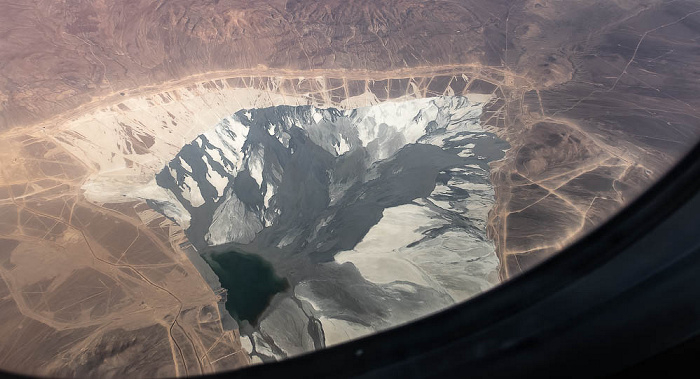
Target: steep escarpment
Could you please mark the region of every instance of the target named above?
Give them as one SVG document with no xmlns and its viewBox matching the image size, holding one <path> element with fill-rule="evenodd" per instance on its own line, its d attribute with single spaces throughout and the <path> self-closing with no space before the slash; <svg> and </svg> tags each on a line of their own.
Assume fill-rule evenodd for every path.
<svg viewBox="0 0 700 379">
<path fill-rule="evenodd" d="M 159 209 L 182 228 L 189 228 L 188 220 L 196 219 L 206 225 L 199 232 L 191 234 L 187 241 L 182 238 L 182 229 L 171 222 L 172 245 L 186 254 L 209 284 L 214 293 L 226 298 L 214 273 L 197 254 L 193 254 L 188 240 L 192 238 L 200 249 L 205 246 L 207 233 L 217 244 L 229 238 L 229 233 L 241 230 L 229 227 L 231 213 L 239 215 L 250 215 L 254 226 L 259 222 L 248 234 L 248 239 L 262 226 L 269 226 L 254 207 L 247 207 L 251 203 L 260 204 L 260 208 L 275 210 L 274 203 L 283 201 L 279 199 L 273 200 L 271 194 L 279 193 L 270 177 L 279 174 L 272 171 L 264 161 L 274 155 L 257 148 L 244 158 L 244 152 L 230 147 L 245 143 L 245 139 L 230 141 L 230 135 L 218 133 L 224 130 L 223 126 L 227 121 L 237 137 L 250 136 L 243 130 L 236 131 L 236 126 L 232 117 L 243 109 L 263 115 L 270 112 L 263 109 L 286 104 L 292 109 L 315 109 L 314 113 L 306 114 L 302 119 L 312 121 L 307 126 L 312 125 L 318 117 L 330 117 L 326 124 L 332 121 L 331 114 L 340 115 L 351 109 L 361 108 L 390 101 L 405 103 L 437 95 L 453 96 L 469 93 L 470 102 L 455 103 L 451 114 L 461 114 L 459 108 L 463 106 L 468 114 L 468 125 L 477 125 L 480 110 L 485 102 L 493 103 L 497 97 L 491 97 L 492 89 L 483 88 L 483 80 L 495 81 L 498 77 L 498 72 L 451 71 L 444 68 L 428 68 L 418 71 L 395 78 L 381 73 L 375 75 L 334 78 L 272 77 L 241 77 L 224 78 L 183 86 L 176 86 L 164 91 L 147 92 L 141 96 L 129 97 L 115 104 L 97 108 L 63 122 L 59 128 L 52 129 L 39 126 L 36 133 L 44 133 L 46 138 L 50 138 L 59 146 L 71 152 L 73 156 L 89 168 L 87 177 L 81 181 L 85 199 L 96 206 L 114 208 L 129 214 L 131 208 L 145 207 L 147 202 Z M 365 269 L 362 273 L 352 272 L 349 279 L 344 279 L 348 272 L 346 264 L 337 275 L 332 270 L 318 269 L 325 276 L 343 279 L 333 283 L 341 289 L 359 283 L 367 284 L 355 288 L 361 298 L 366 289 L 375 294 L 373 302 L 366 302 L 369 310 L 352 308 L 358 314 L 349 319 L 345 316 L 347 301 L 340 298 L 340 302 L 326 307 L 310 308 L 313 298 L 312 291 L 324 293 L 335 291 L 327 287 L 314 288 L 314 281 L 294 288 L 300 295 L 273 298 L 269 314 L 263 315 L 254 329 L 243 328 L 248 335 L 242 341 L 245 348 L 259 358 L 288 356 L 341 341 L 353 336 L 357 336 L 410 319 L 453 303 L 457 299 L 465 298 L 492 286 L 495 282 L 492 275 L 488 274 L 498 263 L 492 252 L 489 258 L 482 261 L 487 262 L 482 273 L 460 273 L 462 281 L 455 281 L 451 288 L 438 291 L 421 290 L 413 294 L 413 285 L 391 285 L 401 290 L 388 293 L 376 287 L 387 287 L 385 279 L 378 279 Z M 429 219 L 456 220 L 460 218 L 437 208 L 441 207 L 457 213 L 463 212 L 465 207 L 478 215 L 469 222 L 482 223 L 493 195 L 490 187 L 474 182 L 478 178 L 486 179 L 487 172 L 482 163 L 476 163 L 479 167 L 466 167 L 436 174 L 439 178 L 436 193 L 431 195 L 430 189 L 437 181 L 424 181 L 419 194 L 402 195 L 405 201 L 421 196 L 428 196 L 429 200 L 439 206 L 435 207 L 427 203 L 420 205 L 418 223 L 405 227 L 418 228 L 427 225 L 434 229 L 441 228 L 448 232 L 444 221 L 429 221 Z M 345 237 L 339 233 L 327 233 L 330 228 L 312 238 L 314 230 L 323 223 L 322 218 L 319 223 L 306 227 L 306 236 L 318 242 L 325 240 L 328 246 L 336 245 L 324 259 L 328 263 L 324 266 L 339 265 L 333 262 L 333 252 L 345 252 L 340 256 L 343 261 L 352 260 L 359 269 L 366 268 L 364 250 L 353 252 L 353 248 L 363 235 L 358 230 L 369 230 L 376 221 L 368 224 Z M 354 135 L 356 128 L 347 126 L 338 133 L 318 127 L 300 131 L 303 136 L 306 132 L 317 141 L 327 140 L 319 145 L 317 153 L 309 155 L 307 159 L 322 156 L 329 157 L 348 151 L 350 139 L 360 148 L 361 140 L 359 135 Z M 362 163 L 361 154 L 350 154 L 354 156 L 342 164 L 337 162 L 336 183 L 332 188 L 320 187 L 324 192 L 341 194 L 346 190 L 344 181 L 358 174 L 367 163 Z M 460 150 L 466 150 L 460 160 L 477 158 L 468 156 L 469 144 L 474 143 L 479 155 L 490 156 L 480 151 L 480 144 L 475 141 L 483 138 L 486 143 L 493 137 L 486 137 L 480 132 L 473 135 L 460 135 L 450 142 L 445 142 L 443 148 L 455 147 L 451 160 Z M 280 329 L 281 321 L 294 319 L 297 326 L 303 330 L 303 341 L 292 338 L 283 348 L 272 346 L 267 341 L 269 335 L 285 336 L 285 328 Z M 303 157 L 284 147 L 286 137 L 280 132 L 279 136 L 273 136 L 275 129 L 247 126 L 245 130 L 255 130 L 254 134 L 268 142 L 276 144 L 274 150 L 283 155 Z M 369 147 L 371 151 L 375 151 L 373 161 L 389 158 L 382 151 L 388 149 L 389 154 L 409 142 L 416 142 L 417 135 L 405 141 L 394 144 L 396 138 L 390 138 L 382 143 L 382 149 Z M 385 304 L 393 304 L 398 296 L 412 298 L 414 303 L 419 305 L 404 312 L 391 315 L 382 310 Z M 407 160 L 424 172 L 434 172 L 436 163 L 442 168 L 445 162 L 435 161 L 417 162 L 418 150 L 407 152 Z M 290 242 L 293 232 L 283 241 L 274 237 L 274 233 L 261 232 L 256 235 L 262 241 L 274 241 L 265 246 L 275 246 L 279 243 L 291 244 L 288 250 L 303 243 L 303 239 Z M 424 266 L 427 277 L 438 277 L 435 262 L 427 262 L 418 253 L 408 265 Z M 392 204 L 387 203 L 391 197 L 389 191 L 384 198 L 371 198 L 369 203 L 358 205 L 361 210 L 378 201 L 385 202 L 382 206 L 372 206 L 372 213 L 377 220 L 382 217 L 381 209 Z M 178 185 L 167 188 L 159 186 L 156 178 L 166 164 L 168 175 L 182 180 Z M 406 270 L 396 273 L 398 280 L 427 282 L 431 286 L 441 283 L 445 284 L 446 277 L 426 280 L 415 277 L 406 277 Z M 420 253 L 424 247 L 437 246 L 450 233 L 444 234 L 440 230 L 432 232 L 438 237 L 422 245 L 418 244 L 411 249 Z M 281 265 L 293 266 L 293 258 L 277 262 L 266 256 L 278 273 L 290 272 Z M 214 229 L 220 233 L 210 233 L 209 219 L 200 217 L 210 211 L 212 222 L 218 211 L 220 222 Z M 481 260 L 482 253 L 477 250 L 464 252 L 469 255 L 461 258 L 457 255 L 450 259 Z M 220 321 L 212 320 L 212 324 L 223 325 L 230 333 L 237 333 L 236 327 L 224 318 Z M 440 201 L 456 194 L 461 196 L 460 204 L 453 204 L 457 209 L 450 209 L 451 205 Z M 306 256 L 313 261 L 310 265 L 298 265 L 309 272 L 317 269 L 318 260 L 315 256 Z M 248 172 L 227 189 L 229 175 L 237 177 L 239 169 Z M 222 204 L 227 198 L 233 198 L 234 193 L 239 201 L 229 201 L 227 206 L 213 208 L 212 204 L 216 201 Z M 384 182 L 374 181 L 380 186 L 374 188 L 368 187 L 371 191 L 381 191 L 386 182 L 392 182 L 392 173 Z M 464 203 L 465 191 L 459 187 L 471 186 L 470 195 L 474 201 Z M 225 244 L 220 246 L 220 250 L 245 252 L 236 246 Z M 296 174 L 306 173 L 306 163 L 298 160 Z M 230 359 L 217 360 L 217 364 L 235 364 L 236 354 Z M 290 124 L 284 128 L 291 128 L 297 132 L 283 131 L 291 136 L 300 137 L 299 131 Z M 405 113 L 402 119 L 408 125 L 415 114 Z M 480 245 L 492 248 L 490 243 L 481 235 Z M 384 257 L 397 264 L 396 252 Z M 416 130 L 422 135 L 426 133 L 424 121 Z M 200 173 L 190 178 L 185 178 L 185 170 Z M 300 283 L 303 276 L 295 278 L 284 278 L 292 283 Z M 404 179 L 406 185 L 413 183 L 407 170 Z M 266 181 L 265 188 L 271 188 L 269 193 L 260 191 L 261 183 Z M 318 211 L 313 209 L 305 214 L 316 220 L 320 220 L 312 213 Z M 349 213 L 342 217 L 348 220 L 356 219 L 356 215 Z M 308 193 L 309 205 L 319 201 Z M 281 192 L 287 194 L 300 191 L 287 188 Z M 237 194 L 247 193 L 258 197 L 251 199 Z M 224 302 L 221 302 L 218 311 L 225 315 Z M 177 154 L 186 155 L 186 151 L 198 154 L 179 158 Z M 388 170 L 396 163 L 386 163 L 383 170 Z M 294 208 L 294 202 L 288 199 L 283 202 Z M 275 122 L 281 128 L 287 119 Z M 288 182 L 306 184 L 304 180 L 293 180 Z M 284 224 L 288 229 L 290 221 L 279 225 L 278 233 Z M 456 227 L 464 229 L 464 222 L 459 221 Z M 370 324 L 363 324 L 365 319 L 375 320 Z M 439 112 L 432 112 L 427 118 L 437 116 Z M 335 239 L 343 239 L 347 241 L 340 245 Z M 424 298 L 433 298 L 430 302 L 423 304 Z M 355 197 L 361 196 L 360 192 L 353 190 Z M 463 290 L 452 291 L 463 284 Z M 304 140 L 314 144 L 307 135 Z M 312 244 L 307 243 L 307 249 L 312 250 Z M 374 167 L 375 174 L 383 172 Z M 289 175 L 295 170 L 287 170 L 285 174 Z M 409 213 L 416 213 L 415 209 L 409 208 Z M 348 139 L 336 138 L 344 134 Z M 442 270 L 453 267 L 443 265 Z M 394 137 L 401 133 L 393 131 Z M 483 92 L 487 95 L 472 95 Z M 315 314 L 311 309 L 320 309 Z M 336 160 L 323 158 L 328 162 Z M 458 238 L 472 238 L 464 235 Z M 472 106 L 480 102 L 476 109 Z M 406 105 L 398 108 L 406 110 Z M 268 235 L 264 240 L 260 235 Z M 376 315 L 368 318 L 368 313 Z M 476 277 L 485 278 L 473 281 Z M 198 233 L 201 238 L 193 237 Z M 202 159 L 190 159 L 197 156 Z M 455 250 L 460 250 L 455 246 L 451 247 Z M 267 212 L 269 218 L 273 213 Z M 389 216 L 385 221 L 393 219 Z M 135 244 L 132 249 L 139 248 Z M 294 143 L 301 141 L 297 138 Z M 434 146 L 429 148 L 441 149 Z"/>
<path fill-rule="evenodd" d="M 290 282 L 292 288 L 277 297 L 259 319 L 244 320 L 244 333 L 253 339 L 251 353 L 263 359 L 293 355 L 411 320 L 480 293 L 498 283 L 498 262 L 492 242 L 486 238 L 487 213 L 494 201 L 487 163 L 501 158 L 507 145 L 482 129 L 478 122 L 487 96 L 474 96 L 470 99 L 463 97 L 441 97 L 386 103 L 343 111 L 305 106 L 242 110 L 221 121 L 214 129 L 201 135 L 182 150 L 157 176 L 157 184 L 172 195 L 170 199 L 151 199 L 149 203 L 184 226 L 191 242 L 203 253 L 225 256 L 231 249 L 264 257 Z M 297 313 L 299 322 L 291 324 L 280 314 Z M 316 344 L 306 344 L 300 336 Z"/>
</svg>

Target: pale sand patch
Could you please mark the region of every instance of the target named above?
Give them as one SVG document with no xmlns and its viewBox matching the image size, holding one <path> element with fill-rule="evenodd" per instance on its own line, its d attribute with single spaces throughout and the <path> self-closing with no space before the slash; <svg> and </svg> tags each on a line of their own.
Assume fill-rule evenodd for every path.
<svg viewBox="0 0 700 379">
<path fill-rule="evenodd" d="M 120 181 L 113 177 L 111 181 L 100 178 L 101 180 L 90 181 L 84 184 L 83 188 L 85 197 L 89 202 L 98 204 L 111 203 L 118 203 L 135 199 L 144 201 L 149 200 L 163 204 L 163 213 L 168 217 L 175 220 L 183 229 L 187 229 L 190 224 L 191 217 L 189 213 L 170 190 L 165 189 L 157 185 L 155 179 L 141 186 L 134 187 L 125 177 L 120 179 L 124 181 L 120 186 Z"/>
<path fill-rule="evenodd" d="M 364 92 L 363 94 L 348 98 L 340 102 L 340 108 L 351 109 L 374 105 L 380 102 L 374 94 L 370 92 Z"/>
<path fill-rule="evenodd" d="M 321 322 L 325 337 L 325 343 L 326 347 L 349 341 L 355 339 L 374 333 L 375 331 L 371 328 L 358 324 L 339 319 L 331 318 L 322 316 L 318 319 Z"/>
<path fill-rule="evenodd" d="M 218 197 L 223 197 L 225 189 L 228 184 L 228 178 L 224 177 L 218 171 L 214 170 L 210 163 L 210 159 L 208 155 L 202 159 L 207 167 L 207 172 L 206 176 L 208 181 L 216 188 Z"/>
<path fill-rule="evenodd" d="M 185 199 L 188 200 L 193 207 L 198 207 L 204 204 L 205 202 L 200 190 L 197 182 L 190 175 L 185 175 L 183 184 L 180 188 L 183 190 L 182 194 Z"/>
<path fill-rule="evenodd" d="M 250 363 L 251 365 L 256 364 L 260 364 L 265 363 L 257 356 L 251 356 L 250 359 Z"/>
<path fill-rule="evenodd" d="M 493 95 L 491 94 L 483 94 L 470 93 L 468 94 L 462 95 L 468 99 L 470 103 L 480 104 L 484 104 L 493 99 Z"/>
<path fill-rule="evenodd" d="M 126 99 L 119 105 L 102 108 L 68 121 L 59 127 L 54 136 L 57 142 L 63 145 L 79 159 L 96 170 L 87 182 L 97 181 L 102 183 L 98 187 L 84 186 L 87 192 L 94 190 L 122 191 L 122 195 L 129 195 L 123 191 L 132 192 L 135 186 L 148 183 L 179 151 L 186 144 L 239 110 L 246 108 L 263 108 L 276 105 L 304 105 L 309 101 L 301 97 L 285 96 L 266 91 L 228 87 L 224 80 L 222 88 L 206 88 L 203 84 L 175 89 L 160 96 L 148 96 Z M 136 147 L 137 142 L 152 139 L 152 145 L 143 150 Z M 115 182 L 112 190 L 105 188 L 116 178 L 124 178 L 121 182 Z M 130 182 L 130 186 L 123 186 L 124 182 Z M 121 201 L 133 200 L 122 197 Z"/>
<path fill-rule="evenodd" d="M 364 278 L 375 283 L 388 283 L 396 281 L 406 281 L 430 287 L 429 280 L 420 268 L 402 257 L 398 250 L 422 238 L 421 231 L 445 224 L 444 221 L 430 217 L 433 213 L 423 207 L 411 204 L 401 206 L 385 209 L 382 218 L 353 250 L 340 252 L 335 257 L 335 261 L 340 264 L 350 262 L 357 267 Z"/>
<path fill-rule="evenodd" d="M 241 336 L 240 340 L 242 348 L 249 354 L 253 352 L 253 344 L 249 336 Z"/>
</svg>

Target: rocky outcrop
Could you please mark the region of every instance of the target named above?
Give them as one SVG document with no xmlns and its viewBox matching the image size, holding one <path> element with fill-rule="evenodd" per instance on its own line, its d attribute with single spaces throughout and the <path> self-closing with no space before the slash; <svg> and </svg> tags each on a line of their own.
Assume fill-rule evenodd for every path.
<svg viewBox="0 0 700 379">
<path fill-rule="evenodd" d="M 256 348 L 255 353 L 265 359 L 295 354 L 318 346 L 304 342 L 288 350 L 290 336 L 303 335 L 326 346 L 405 322 L 469 298 L 497 284 L 499 262 L 492 242 L 485 236 L 488 212 L 494 202 L 487 163 L 502 157 L 507 145 L 481 128 L 479 121 L 486 96 L 442 97 L 385 103 L 350 110 L 322 109 L 311 106 L 282 106 L 238 111 L 187 145 L 157 176 L 157 184 L 174 195 L 175 203 L 152 202 L 155 207 L 187 227 L 187 236 L 205 254 L 232 248 L 264 257 L 293 285 L 291 291 L 278 297 L 256 326 L 244 328 L 253 341 L 268 341 L 268 349 Z M 309 322 L 276 325 L 279 314 L 304 312 Z M 169 215 L 169 209 L 182 209 L 187 213 Z M 306 323 L 319 324 L 315 332 Z"/>
</svg>

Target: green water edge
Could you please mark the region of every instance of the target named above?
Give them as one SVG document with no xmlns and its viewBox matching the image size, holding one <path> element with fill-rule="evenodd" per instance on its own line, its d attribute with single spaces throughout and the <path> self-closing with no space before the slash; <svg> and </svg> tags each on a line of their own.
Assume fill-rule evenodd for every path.
<svg viewBox="0 0 700 379">
<path fill-rule="evenodd" d="M 257 324 L 259 318 L 270 303 L 271 299 L 278 293 L 282 292 L 289 288 L 289 284 L 287 280 L 276 275 L 271 264 L 260 257 L 255 255 L 242 253 L 234 251 L 205 254 L 202 256 L 218 277 L 222 287 L 227 290 L 225 307 L 232 317 L 239 322 L 245 320 L 254 325 Z"/>
</svg>

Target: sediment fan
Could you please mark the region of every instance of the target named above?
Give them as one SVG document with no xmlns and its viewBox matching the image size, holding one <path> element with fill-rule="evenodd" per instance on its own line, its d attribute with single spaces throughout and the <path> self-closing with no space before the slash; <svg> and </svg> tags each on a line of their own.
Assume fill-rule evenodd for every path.
<svg viewBox="0 0 700 379">
<path fill-rule="evenodd" d="M 700 138 L 699 5 L 697 1 L 631 0 L 523 0 L 368 1 L 122 0 L 49 2 L 0 0 L 0 338 L 0 370 L 53 377 L 171 377 L 223 372 L 257 364 L 239 375 L 365 375 L 402 374 L 420 376 L 461 373 L 477 376 L 544 374 L 543 357 L 551 357 L 550 373 L 562 373 L 564 361 L 578 374 L 607 374 L 648 357 L 695 334 L 695 306 L 685 302 L 695 291 L 686 274 L 695 266 L 692 233 L 696 170 L 690 157 L 664 177 Z M 651 322 L 662 338 L 623 350 L 621 345 Z M 629 209 L 623 208 L 663 176 L 663 180 Z"/>
<path fill-rule="evenodd" d="M 700 292 L 697 276 L 700 265 L 700 239 L 696 231 L 700 221 L 700 144 L 669 173 L 632 204 L 592 233 L 526 274 L 510 281 L 468 302 L 402 327 L 296 358 L 241 370 L 234 377 L 277 377 L 282 374 L 303 377 L 373 377 L 402 376 L 418 378 L 437 377 L 462 377 L 465 372 L 476 378 L 544 376 L 586 378 L 595 377 L 634 377 L 654 375 L 682 375 L 693 369 L 700 344 L 699 306 L 696 300 Z"/>
</svg>

